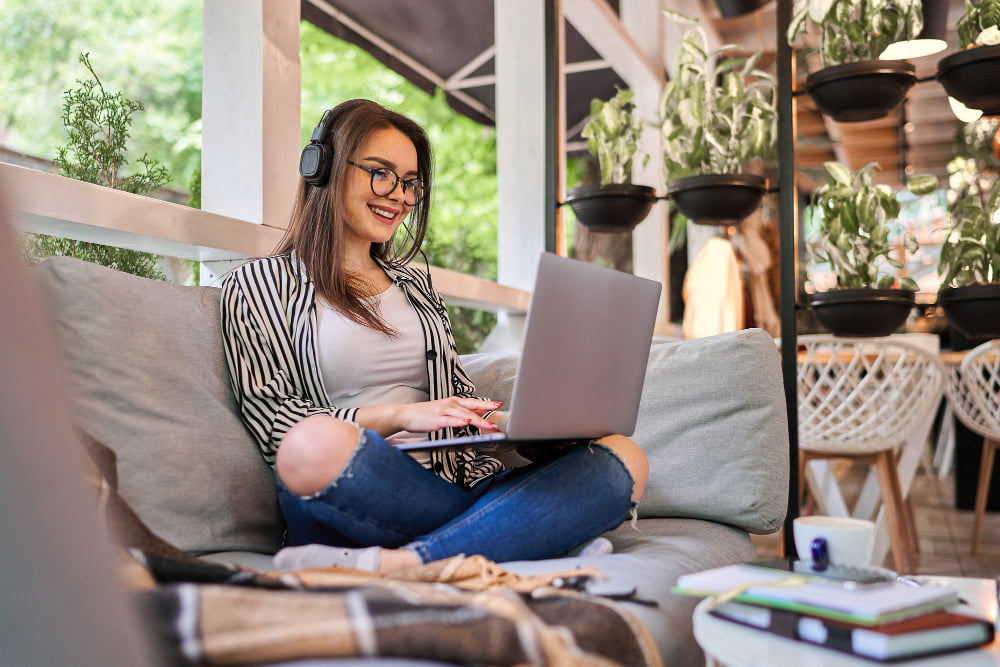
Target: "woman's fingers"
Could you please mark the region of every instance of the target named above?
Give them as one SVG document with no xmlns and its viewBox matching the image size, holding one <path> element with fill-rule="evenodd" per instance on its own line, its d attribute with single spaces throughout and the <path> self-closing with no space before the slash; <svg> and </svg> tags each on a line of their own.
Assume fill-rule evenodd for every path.
<svg viewBox="0 0 1000 667">
<path fill-rule="evenodd" d="M 453 398 L 443 400 L 450 401 L 454 400 L 463 407 L 470 410 L 479 415 L 492 410 L 496 410 L 503 406 L 503 402 L 485 401 L 479 399 L 451 397 Z"/>
<path fill-rule="evenodd" d="M 497 430 L 495 425 L 483 418 L 482 414 L 503 404 L 492 402 L 486 402 L 476 399 L 452 397 L 434 401 L 406 405 L 406 417 L 403 428 L 415 432 L 423 432 L 432 431 L 447 427 L 460 427 L 468 425 L 476 426 L 485 431 L 491 432 Z"/>
</svg>

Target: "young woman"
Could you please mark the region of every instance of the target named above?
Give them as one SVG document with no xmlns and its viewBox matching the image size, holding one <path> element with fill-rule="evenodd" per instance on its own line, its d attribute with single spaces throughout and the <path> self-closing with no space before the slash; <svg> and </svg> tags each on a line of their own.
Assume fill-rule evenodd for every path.
<svg viewBox="0 0 1000 667">
<path fill-rule="evenodd" d="M 223 284 L 222 315 L 227 361 L 244 421 L 255 437 L 266 461 L 276 469 L 280 506 L 287 524 L 286 547 L 274 559 L 279 569 L 337 564 L 389 573 L 457 554 L 481 554 L 495 561 L 547 558 L 562 554 L 621 524 L 641 495 L 649 469 L 643 451 L 625 436 L 609 436 L 586 446 L 566 447 L 542 462 L 505 470 L 499 460 L 470 451 L 432 450 L 410 454 L 394 448 L 393 442 L 450 437 L 471 429 L 497 431 L 504 416 L 500 404 L 475 397 L 473 385 L 459 363 L 445 306 L 425 271 L 409 265 L 425 235 L 431 186 L 431 150 L 424 130 L 409 119 L 368 100 L 349 100 L 326 112 L 300 158 L 301 180 L 286 236 L 273 256 L 245 263 L 228 275 Z"/>
</svg>

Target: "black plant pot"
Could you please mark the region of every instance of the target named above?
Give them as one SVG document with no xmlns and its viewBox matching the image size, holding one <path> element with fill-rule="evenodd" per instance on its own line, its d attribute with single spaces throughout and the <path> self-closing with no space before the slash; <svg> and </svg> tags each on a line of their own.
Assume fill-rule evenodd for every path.
<svg viewBox="0 0 1000 667">
<path fill-rule="evenodd" d="M 770 2 L 772 0 L 714 0 L 722 18 L 733 18 L 747 14 L 757 10 Z"/>
<path fill-rule="evenodd" d="M 963 50 L 945 57 L 939 61 L 936 77 L 950 96 L 960 101 L 968 108 L 982 110 L 985 116 L 1000 116 L 1000 45 L 989 45 Z"/>
<path fill-rule="evenodd" d="M 914 65 L 905 61 L 870 60 L 831 66 L 808 75 L 805 88 L 819 110 L 839 122 L 860 122 L 884 117 L 897 107 L 917 80 Z"/>
<path fill-rule="evenodd" d="M 943 288 L 938 295 L 938 304 L 942 306 L 949 322 L 964 335 L 971 339 L 983 339 L 1000 338 L 1000 283 L 982 284 Z"/>
<path fill-rule="evenodd" d="M 625 232 L 631 230 L 648 215 L 657 198 L 654 188 L 648 186 L 629 184 L 609 184 L 607 185 L 586 185 L 573 188 L 567 192 L 566 203 L 570 205 L 578 220 L 591 231 L 600 232 Z"/>
<path fill-rule="evenodd" d="M 693 222 L 701 224 L 730 226 L 737 225 L 756 210 L 767 190 L 767 179 L 754 174 L 705 174 L 676 179 L 669 184 L 668 192 L 671 199 L 681 213 Z"/>
<path fill-rule="evenodd" d="M 808 304 L 821 324 L 834 335 L 849 337 L 876 337 L 890 335 L 902 325 L 915 306 L 915 293 L 911 290 L 862 288 L 831 290 L 810 295 Z"/>
</svg>

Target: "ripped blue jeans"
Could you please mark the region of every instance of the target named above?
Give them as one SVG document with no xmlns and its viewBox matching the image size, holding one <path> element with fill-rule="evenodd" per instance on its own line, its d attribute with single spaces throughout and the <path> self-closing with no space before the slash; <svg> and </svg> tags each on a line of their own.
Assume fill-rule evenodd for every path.
<svg viewBox="0 0 1000 667">
<path fill-rule="evenodd" d="M 466 488 L 454 485 L 426 469 L 408 454 L 397 449 L 373 431 L 366 431 L 345 470 L 321 492 L 305 497 L 292 493 L 277 479 L 279 503 L 287 525 L 287 546 L 315 543 L 353 547 L 365 546 L 406 547 L 416 552 L 424 563 L 461 554 L 479 554 L 497 562 L 555 557 L 623 523 L 634 505 L 631 499 L 633 480 L 621 460 L 610 449 L 598 444 L 570 447 L 556 460 L 505 470 Z"/>
</svg>

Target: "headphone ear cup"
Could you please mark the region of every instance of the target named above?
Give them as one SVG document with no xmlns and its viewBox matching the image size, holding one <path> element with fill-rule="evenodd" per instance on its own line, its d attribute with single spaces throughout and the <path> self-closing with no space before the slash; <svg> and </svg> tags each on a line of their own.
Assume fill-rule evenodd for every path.
<svg viewBox="0 0 1000 667">
<path fill-rule="evenodd" d="M 324 186 L 329 179 L 333 156 L 333 151 L 329 146 L 319 141 L 312 141 L 303 148 L 300 158 L 299 172 L 306 182 L 318 186 Z"/>
</svg>

